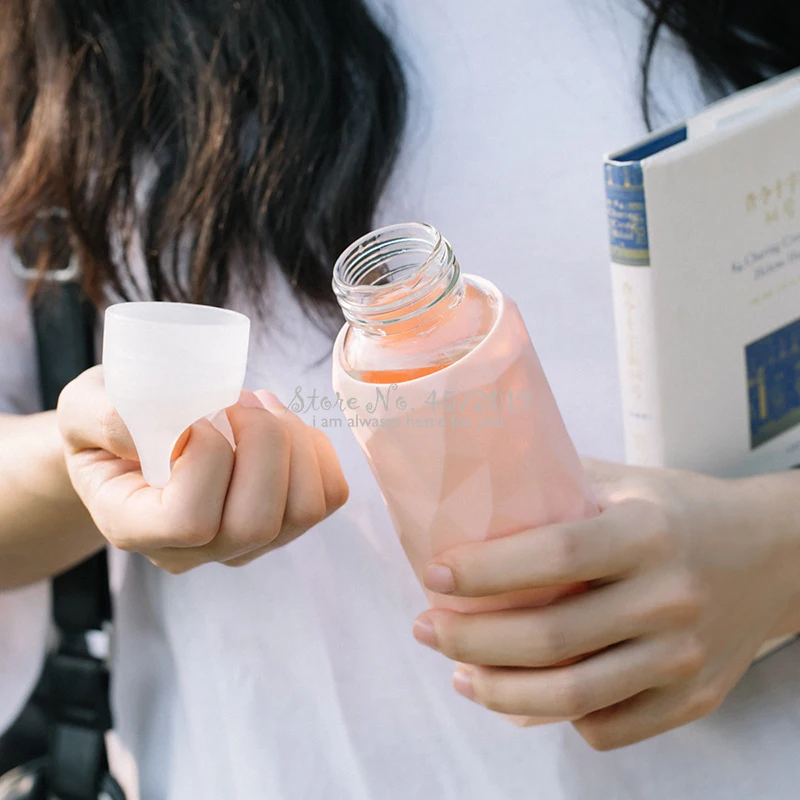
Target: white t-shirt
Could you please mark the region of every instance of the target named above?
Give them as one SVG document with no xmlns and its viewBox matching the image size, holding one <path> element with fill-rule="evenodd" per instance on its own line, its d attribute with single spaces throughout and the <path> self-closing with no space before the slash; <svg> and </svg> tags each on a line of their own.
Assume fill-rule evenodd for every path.
<svg viewBox="0 0 800 800">
<path fill-rule="evenodd" d="M 718 712 L 703 720 L 625 750 L 602 754 L 592 751 L 568 723 L 522 730 L 455 694 L 449 685 L 453 663 L 414 642 L 409 629 L 426 602 L 405 559 L 367 464 L 347 429 L 329 431 L 352 489 L 347 506 L 294 544 L 237 571 L 214 564 L 174 578 L 139 557 L 114 553 L 117 627 L 114 697 L 118 741 L 136 761 L 141 800 L 667 800 L 796 799 L 800 768 L 800 646 L 789 647 L 751 670 Z M 567 424 L 581 454 L 619 460 L 623 455 L 603 198 L 602 154 L 645 134 L 639 108 L 637 58 L 644 25 L 637 0 L 390 0 L 395 34 L 409 73 L 413 109 L 405 148 L 376 223 L 421 220 L 437 226 L 451 241 L 464 270 L 490 278 L 519 303 Z M 312 328 L 283 289 L 268 331 L 255 332 L 246 386 L 270 389 L 286 402 L 316 393 L 331 396 L 330 342 Z M 43 646 L 47 607 L 47 586 L 0 595 L 0 728 L 15 713 L 36 673 Z M 35 405 L 32 346 L 19 287 L 4 273 L 0 290 L 0 386 L 4 410 L 27 411 Z M 666 120 L 690 113 L 702 103 L 690 61 L 680 48 L 666 43 L 657 62 L 656 95 Z"/>
</svg>

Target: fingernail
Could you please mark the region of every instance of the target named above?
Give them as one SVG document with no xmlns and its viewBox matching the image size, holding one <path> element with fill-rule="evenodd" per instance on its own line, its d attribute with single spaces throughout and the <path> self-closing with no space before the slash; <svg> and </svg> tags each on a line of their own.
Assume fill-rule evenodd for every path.
<svg viewBox="0 0 800 800">
<path fill-rule="evenodd" d="M 432 564 L 426 568 L 423 578 L 423 582 L 428 589 L 439 594 L 452 594 L 455 590 L 455 581 L 453 573 L 449 567 L 438 564 Z"/>
<path fill-rule="evenodd" d="M 239 405 L 250 408 L 258 408 L 263 409 L 263 405 L 259 399 L 254 393 L 247 390 L 242 390 L 239 399 Z"/>
<path fill-rule="evenodd" d="M 414 624 L 412 631 L 413 635 L 418 642 L 434 649 L 437 649 L 437 645 L 435 631 L 431 622 L 425 619 L 417 619 Z"/>
<path fill-rule="evenodd" d="M 461 666 L 455 672 L 453 676 L 452 683 L 455 690 L 467 699 L 474 701 L 475 698 L 473 688 L 472 676 L 473 670 L 467 667 Z"/>
</svg>

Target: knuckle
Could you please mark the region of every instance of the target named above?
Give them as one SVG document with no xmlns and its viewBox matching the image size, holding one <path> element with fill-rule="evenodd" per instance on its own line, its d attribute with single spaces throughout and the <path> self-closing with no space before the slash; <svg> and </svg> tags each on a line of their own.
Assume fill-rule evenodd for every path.
<svg viewBox="0 0 800 800">
<path fill-rule="evenodd" d="M 190 547 L 200 547 L 210 544 L 218 534 L 219 527 L 217 523 L 204 516 L 196 515 L 184 510 L 166 514 L 159 529 L 160 538 L 179 542 L 181 546 Z"/>
<path fill-rule="evenodd" d="M 124 552 L 133 553 L 138 551 L 138 543 L 133 539 L 129 537 L 119 535 L 104 533 L 105 537 L 114 548 Z"/>
<path fill-rule="evenodd" d="M 701 615 L 704 605 L 704 593 L 699 581 L 693 574 L 686 570 L 678 575 L 673 577 L 664 602 L 664 610 L 669 620 L 675 624 L 685 625 L 697 622 Z"/>
<path fill-rule="evenodd" d="M 275 544 L 282 537 L 283 529 L 279 522 L 272 524 L 268 524 L 263 527 L 257 540 L 252 543 L 253 546 L 259 548 L 269 547 Z"/>
<path fill-rule="evenodd" d="M 261 532 L 261 535 L 258 542 L 259 547 L 269 547 L 275 545 L 280 538 L 283 531 L 282 527 L 280 523 L 275 523 L 266 525 Z"/>
<path fill-rule="evenodd" d="M 252 524 L 245 526 L 232 527 L 222 524 L 215 539 L 219 539 L 220 543 L 225 542 L 229 544 L 225 547 L 220 547 L 217 560 L 224 560 L 223 550 L 235 550 L 235 552 L 227 552 L 228 557 L 234 556 L 236 561 L 242 556 L 239 554 L 247 553 L 271 543 L 278 534 L 271 526 L 266 525 L 256 526 Z M 228 563 L 226 558 L 224 563 Z"/>
<path fill-rule="evenodd" d="M 210 544 L 214 539 L 216 535 L 216 527 L 206 523 L 199 523 L 193 526 L 189 525 L 183 527 L 177 531 L 179 540 L 188 547 L 202 547 Z"/>
<path fill-rule="evenodd" d="M 580 566 L 581 550 L 581 542 L 579 536 L 572 529 L 565 527 L 555 532 L 547 534 L 550 538 L 547 549 L 551 569 L 556 576 L 569 576 L 575 573 Z"/>
<path fill-rule="evenodd" d="M 314 427 L 307 427 L 316 451 L 323 481 L 326 504 L 326 511 L 328 515 L 345 505 L 349 498 L 350 489 L 332 444 L 322 431 Z"/>
<path fill-rule="evenodd" d="M 682 679 L 689 678 L 699 673 L 708 665 L 709 657 L 708 647 L 699 637 L 692 635 L 680 646 L 675 648 L 668 662 L 668 669 L 669 677 L 673 679 Z"/>
<path fill-rule="evenodd" d="M 308 499 L 291 505 L 287 510 L 284 523 L 291 527 L 305 531 L 311 529 L 322 521 L 326 515 L 326 506 L 323 498 L 318 498 Z"/>
<path fill-rule="evenodd" d="M 585 681 L 578 680 L 566 673 L 554 688 L 554 692 L 562 715 L 569 717 L 579 717 L 589 713 L 594 710 L 592 703 L 592 693 Z"/>
<path fill-rule="evenodd" d="M 138 552 L 141 548 L 141 542 L 138 537 L 108 519 L 108 513 L 102 513 L 90 512 L 96 527 L 111 546 L 118 550 L 131 553 Z"/>
<path fill-rule="evenodd" d="M 228 553 L 228 558 L 220 559 L 226 563 L 230 560 L 239 561 L 256 551 L 272 545 L 281 534 L 284 527 L 290 524 L 285 517 L 283 521 L 279 515 L 269 514 L 260 519 L 250 519 L 245 522 L 223 524 L 214 538 L 225 542 L 234 543 L 237 553 Z"/>
<path fill-rule="evenodd" d="M 334 482 L 333 486 L 330 491 L 327 500 L 328 507 L 326 510 L 329 514 L 343 507 L 348 501 L 350 492 L 349 485 L 344 477 L 341 473 Z"/>
<path fill-rule="evenodd" d="M 533 644 L 533 648 L 536 652 L 537 660 L 541 660 L 546 665 L 556 664 L 566 659 L 569 654 L 567 637 L 563 627 L 555 620 L 549 621 L 537 620 L 531 633 L 531 640 Z"/>
<path fill-rule="evenodd" d="M 453 614 L 442 614 L 437 622 L 436 627 L 436 632 L 439 648 L 443 654 L 454 661 L 465 663 L 471 663 L 470 650 L 467 638 L 465 634 L 464 626 L 460 624 L 459 618 Z"/>
<path fill-rule="evenodd" d="M 497 681 L 490 675 L 483 674 L 482 670 L 474 670 L 472 677 L 472 689 L 475 701 L 482 706 L 490 710 L 502 713 L 509 711 L 507 707 Z"/>
<path fill-rule="evenodd" d="M 712 683 L 701 687 L 695 690 L 692 694 L 687 705 L 686 710 L 687 721 L 695 720 L 707 716 L 716 710 L 721 704 L 724 698 L 724 693 L 717 686 Z"/>
</svg>

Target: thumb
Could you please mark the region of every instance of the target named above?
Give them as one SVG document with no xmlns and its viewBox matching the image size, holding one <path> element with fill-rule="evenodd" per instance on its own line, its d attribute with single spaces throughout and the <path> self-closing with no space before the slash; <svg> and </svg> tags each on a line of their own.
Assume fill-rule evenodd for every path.
<svg viewBox="0 0 800 800">
<path fill-rule="evenodd" d="M 57 412 L 59 428 L 68 452 L 73 454 L 86 450 L 102 449 L 124 460 L 138 460 L 136 449 L 129 431 L 109 400 L 105 390 L 102 366 L 96 366 L 84 372 L 66 386 L 59 397 Z"/>
<path fill-rule="evenodd" d="M 128 428 L 109 400 L 105 389 L 102 366 L 96 366 L 84 372 L 65 387 L 59 398 L 57 414 L 59 428 L 69 455 L 88 450 L 103 450 L 123 460 L 139 461 L 138 453 Z M 173 459 L 180 455 L 188 439 L 188 429 L 180 438 L 173 453 Z"/>
</svg>

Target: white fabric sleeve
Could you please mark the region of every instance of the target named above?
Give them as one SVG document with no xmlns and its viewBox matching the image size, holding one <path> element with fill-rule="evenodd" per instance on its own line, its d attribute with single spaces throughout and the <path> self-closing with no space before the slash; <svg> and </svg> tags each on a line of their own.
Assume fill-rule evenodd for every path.
<svg viewBox="0 0 800 800">
<path fill-rule="evenodd" d="M 45 651 L 50 615 L 50 589 L 48 580 L 13 591 L 0 592 L 0 731 L 5 730 L 21 709 L 37 679 Z M 13 275 L 9 266 L 12 249 L 9 242 L 0 240 L 0 413 L 34 414 L 39 408 L 33 327 L 26 299 L 27 283 Z"/>
</svg>

